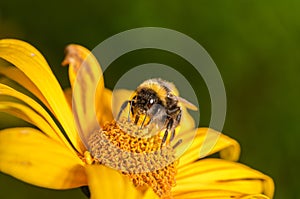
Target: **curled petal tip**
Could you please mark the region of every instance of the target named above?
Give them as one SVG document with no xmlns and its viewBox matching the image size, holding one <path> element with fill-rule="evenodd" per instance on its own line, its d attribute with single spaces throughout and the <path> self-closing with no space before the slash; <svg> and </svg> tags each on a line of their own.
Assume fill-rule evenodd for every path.
<svg viewBox="0 0 300 199">
<path fill-rule="evenodd" d="M 81 60 L 82 61 L 79 54 L 81 53 L 78 50 L 78 46 L 73 44 L 68 45 L 65 49 L 65 57 L 62 63 L 62 66 L 66 66 L 70 64 L 75 64 L 77 62 Z"/>
</svg>

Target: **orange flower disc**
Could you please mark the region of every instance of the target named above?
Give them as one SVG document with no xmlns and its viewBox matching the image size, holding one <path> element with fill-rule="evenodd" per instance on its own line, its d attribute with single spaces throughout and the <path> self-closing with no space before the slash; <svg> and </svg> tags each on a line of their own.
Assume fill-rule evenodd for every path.
<svg viewBox="0 0 300 199">
<path fill-rule="evenodd" d="M 123 119 L 121 122 L 111 122 L 104 125 L 102 129 L 92 134 L 89 138 L 90 151 L 96 163 L 105 165 L 121 171 L 124 175 L 128 176 L 136 187 L 141 190 L 144 190 L 151 187 L 157 195 L 164 198 L 171 196 L 171 190 L 175 183 L 176 166 L 177 162 L 175 156 L 175 150 L 170 146 L 161 147 L 162 138 L 158 135 L 148 138 L 143 138 L 131 135 L 135 134 L 144 133 L 137 126 Z"/>
</svg>

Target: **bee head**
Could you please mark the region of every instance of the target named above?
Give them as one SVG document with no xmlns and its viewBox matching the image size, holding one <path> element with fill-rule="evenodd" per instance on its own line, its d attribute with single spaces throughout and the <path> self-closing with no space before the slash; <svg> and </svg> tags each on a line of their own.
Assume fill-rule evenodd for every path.
<svg viewBox="0 0 300 199">
<path fill-rule="evenodd" d="M 144 88 L 137 91 L 135 96 L 133 98 L 133 102 L 132 106 L 138 114 L 144 114 L 155 104 L 161 104 L 161 101 L 158 96 L 156 92 L 151 89 L 145 88 Z"/>
</svg>

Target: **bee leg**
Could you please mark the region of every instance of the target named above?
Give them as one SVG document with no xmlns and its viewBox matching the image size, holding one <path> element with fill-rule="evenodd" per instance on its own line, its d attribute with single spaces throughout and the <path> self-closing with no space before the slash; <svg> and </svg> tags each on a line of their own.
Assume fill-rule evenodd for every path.
<svg viewBox="0 0 300 199">
<path fill-rule="evenodd" d="M 143 126 L 145 122 L 147 116 L 148 116 L 146 112 L 146 115 L 145 115 L 141 125 L 140 128 L 140 130 Z"/>
<path fill-rule="evenodd" d="M 176 117 L 176 123 L 174 124 L 180 124 L 182 114 L 181 109 Z M 170 142 L 174 140 L 173 139 L 175 138 L 175 127 L 171 132 Z"/>
<path fill-rule="evenodd" d="M 140 116 L 138 115 L 136 115 L 134 123 L 136 125 L 138 123 Z"/>
<path fill-rule="evenodd" d="M 176 118 L 176 123 L 179 124 L 181 120 L 182 115 L 182 111 L 180 110 Z"/>
<path fill-rule="evenodd" d="M 166 141 L 168 136 L 168 129 L 166 129 L 161 143 L 161 148 Z"/>
<path fill-rule="evenodd" d="M 167 127 L 164 134 L 162 141 L 161 146 L 166 142 L 168 135 L 169 130 L 172 128 L 173 124 L 173 119 L 170 119 L 168 123 L 167 122 Z"/>
<path fill-rule="evenodd" d="M 174 140 L 173 139 L 175 138 L 175 129 L 172 129 L 170 138 L 170 142 Z"/>
<path fill-rule="evenodd" d="M 182 142 L 182 139 L 179 139 L 175 144 L 175 146 L 174 144 L 172 148 L 174 149 L 179 146 Z"/>
<path fill-rule="evenodd" d="M 127 106 L 130 101 L 131 103 L 131 101 L 126 100 L 121 106 L 121 107 L 116 119 L 119 120 L 122 113 Z M 129 113 L 128 115 L 128 122 L 129 120 Z M 129 104 L 131 105 L 132 103 Z"/>
</svg>

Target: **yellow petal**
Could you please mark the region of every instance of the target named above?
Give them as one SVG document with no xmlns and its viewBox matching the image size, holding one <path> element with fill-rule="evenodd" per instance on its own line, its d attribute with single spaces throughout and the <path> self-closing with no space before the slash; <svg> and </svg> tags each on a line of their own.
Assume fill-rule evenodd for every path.
<svg viewBox="0 0 300 199">
<path fill-rule="evenodd" d="M 185 133 L 193 130 L 194 128 L 195 130 L 195 123 L 194 118 L 190 115 L 185 107 L 182 107 L 182 116 L 180 124 L 180 130 L 178 134 L 183 133 Z"/>
<path fill-rule="evenodd" d="M 145 199 L 159 199 L 159 196 L 155 194 L 153 190 L 150 188 L 144 193 L 144 194 L 142 198 Z"/>
<path fill-rule="evenodd" d="M 38 127 L 39 128 L 50 137 L 55 140 L 61 140 L 70 150 L 74 149 L 72 147 L 60 130 L 55 123 L 51 117 L 43 107 L 35 101 L 29 97 L 5 85 L 0 84 L 0 96 L 9 96 L 17 99 L 23 102 L 29 106 L 29 108 L 23 105 L 19 105 L 15 103 L 8 104 L 6 105 L 2 104 L 1 111 L 4 111 L 20 118 Z"/>
<path fill-rule="evenodd" d="M 274 190 L 274 185 L 273 180 L 269 177 L 259 172 L 239 163 L 224 160 L 220 159 L 203 159 L 182 168 L 179 168 L 176 176 L 176 180 L 177 184 L 172 191 L 174 192 L 174 195 L 186 193 L 187 192 L 207 190 L 219 190 L 224 191 L 239 192 L 243 195 L 256 194 L 264 194 L 271 198 L 272 198 Z"/>
<path fill-rule="evenodd" d="M 71 88 L 67 88 L 65 89 L 64 90 L 64 94 L 67 101 L 71 109 L 72 107 L 72 89 Z"/>
<path fill-rule="evenodd" d="M 83 154 L 84 148 L 78 135 L 75 127 L 72 113 L 67 103 L 62 90 L 58 82 L 52 72 L 50 68 L 42 55 L 32 46 L 25 42 L 19 40 L 11 39 L 2 39 L 0 42 L 0 57 L 16 66 L 18 68 L 27 76 L 40 91 L 48 103 L 52 112 L 56 117 L 61 124 L 67 134 L 73 145 L 77 151 Z"/>
<path fill-rule="evenodd" d="M 96 116 L 96 105 L 97 101 L 103 102 L 102 95 L 104 87 L 104 83 L 101 69 L 96 59 L 89 50 L 79 45 L 73 45 L 75 44 L 67 46 L 66 51 L 66 55 L 65 59 L 62 64 L 65 65 L 69 64 L 69 77 L 72 88 L 72 98 L 73 96 L 72 105 L 73 111 L 81 138 L 87 147 L 87 139 L 90 133 L 99 128 L 99 123 Z"/>
<path fill-rule="evenodd" d="M 231 198 L 240 199 L 266 199 L 270 198 L 266 196 L 261 194 L 257 194 L 243 195 L 242 193 L 238 192 L 229 191 L 217 190 L 202 190 L 200 191 L 187 192 L 179 194 L 178 193 L 175 197 L 174 195 L 174 199 L 197 199 L 201 198 L 206 199 L 233 199 Z"/>
<path fill-rule="evenodd" d="M 104 124 L 113 120 L 112 109 L 112 91 L 109 91 L 111 90 L 105 88 L 102 93 L 101 95 L 101 100 L 97 100 L 96 103 L 96 109 L 97 119 L 101 126 L 105 125 Z M 99 99 L 100 97 L 100 96 L 97 92 L 97 99 Z"/>
<path fill-rule="evenodd" d="M 91 194 L 91 199 L 138 199 L 142 198 L 142 193 L 135 188 L 128 178 L 122 175 L 117 171 L 102 165 L 86 165 L 86 169 L 88 180 L 88 182 Z"/>
<path fill-rule="evenodd" d="M 0 171 L 13 176 L 21 180 L 31 184 L 43 187 L 57 189 L 67 189 L 87 185 L 85 172 L 82 161 L 77 156 L 73 154 L 62 145 L 44 135 L 38 130 L 30 128 L 12 128 L 10 129 L 5 129 L 0 131 Z"/>
<path fill-rule="evenodd" d="M 45 106 L 50 109 L 50 107 L 48 103 L 40 91 L 26 75 L 17 68 L 12 66 L 6 66 L 0 65 L 0 74 L 4 75 L 14 81 L 28 90 L 35 95 L 38 99 L 42 101 Z"/>
<path fill-rule="evenodd" d="M 266 196 L 261 194 L 252 194 L 254 195 L 249 195 L 241 197 L 240 199 L 268 199 L 270 198 Z"/>
<path fill-rule="evenodd" d="M 11 102 L 1 101 L 0 106 L 0 112 L 5 112 L 12 115 L 17 117 L 27 122 L 32 124 L 37 127 L 43 132 L 44 132 L 56 141 L 61 141 L 49 124 L 39 115 L 34 111 L 28 107 L 24 105 L 15 102 Z"/>
<path fill-rule="evenodd" d="M 101 95 L 102 95 L 102 99 L 101 101 L 99 100 L 96 101 L 96 111 L 97 119 L 100 124 L 100 126 L 102 126 L 106 123 L 113 120 L 112 111 L 112 103 L 111 105 L 112 99 L 112 92 L 108 89 L 104 88 L 104 89 Z M 65 96 L 70 106 L 72 106 L 72 90 L 69 88 L 64 90 Z M 99 95 L 98 93 L 97 95 Z"/>
<path fill-rule="evenodd" d="M 101 82 L 93 82 L 97 84 L 94 85 L 100 84 L 98 86 L 102 87 L 103 90 L 104 86 L 104 81 L 102 77 L 101 79 L 102 73 L 101 68 L 96 58 L 89 50 L 82 46 L 74 44 L 72 44 L 67 46 L 65 50 L 66 54 L 65 58 L 62 64 L 63 66 L 68 65 L 69 65 L 69 77 L 70 83 L 73 87 L 75 83 L 75 81 L 79 72 L 84 72 L 86 76 L 86 77 L 90 78 L 88 81 L 95 79 L 94 81 L 98 80 Z M 87 79 L 83 80 L 81 81 L 86 81 Z"/>
<path fill-rule="evenodd" d="M 123 103 L 131 97 L 133 93 L 134 92 L 129 90 L 123 89 L 117 89 L 119 90 L 114 90 L 112 94 L 112 101 L 111 99 L 112 107 L 112 111 L 114 118 L 116 118 L 118 114 Z"/>
<path fill-rule="evenodd" d="M 211 129 L 207 128 L 198 128 L 196 134 L 194 138 L 194 132 L 192 131 L 181 136 L 184 142 L 178 147 L 178 151 L 183 150 L 188 147 L 188 148 L 184 153 L 180 159 L 178 167 L 182 167 L 191 163 L 199 159 L 217 152 L 220 152 L 221 157 L 228 160 L 237 161 L 239 157 L 240 153 L 240 146 L 236 141 L 231 138 Z M 216 134 L 219 138 L 216 140 L 206 140 L 208 134 Z M 204 147 L 209 146 L 213 144 L 208 142 L 216 142 L 214 146 L 210 149 Z M 186 146 L 185 143 L 189 144 L 189 143 L 193 142 L 190 146 Z M 215 136 L 210 136 L 213 137 Z"/>
</svg>

